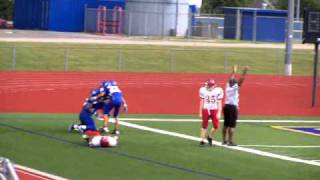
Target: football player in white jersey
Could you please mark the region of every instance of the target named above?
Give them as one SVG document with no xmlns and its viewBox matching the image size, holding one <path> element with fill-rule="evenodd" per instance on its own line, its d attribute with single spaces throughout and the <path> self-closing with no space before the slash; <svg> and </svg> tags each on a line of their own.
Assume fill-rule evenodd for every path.
<svg viewBox="0 0 320 180">
<path fill-rule="evenodd" d="M 117 146 L 118 142 L 118 136 L 107 136 L 97 135 L 99 136 L 95 136 L 91 138 L 90 139 L 88 143 L 89 147 L 113 147 Z"/>
<path fill-rule="evenodd" d="M 90 131 L 86 131 L 82 136 L 82 138 L 86 140 L 88 144 L 89 147 L 114 147 L 118 145 L 118 136 L 102 135 L 98 131 L 94 131 L 88 130 Z"/>
<path fill-rule="evenodd" d="M 244 68 L 241 76 L 237 81 L 236 77 L 237 67 L 238 66 L 234 65 L 229 79 L 226 86 L 225 93 L 225 104 L 223 108 L 224 118 L 224 125 L 222 133 L 223 137 L 223 141 L 222 144 L 225 145 L 236 146 L 233 136 L 234 137 L 236 122 L 238 118 L 239 98 L 239 90 L 243 83 L 249 67 L 247 66 Z"/>
<path fill-rule="evenodd" d="M 219 120 L 221 116 L 222 108 L 222 101 L 224 93 L 222 88 L 218 87 L 217 86 L 214 80 L 208 80 L 205 84 L 205 86 L 201 87 L 199 91 L 200 101 L 199 115 L 202 119 L 202 125 L 201 129 L 200 134 L 201 139 L 200 144 L 202 147 L 204 144 L 204 140 L 207 138 L 209 145 L 212 146 L 212 139 L 214 134 L 219 127 Z M 209 134 L 207 131 L 208 125 L 208 124 L 210 117 L 212 121 L 213 126 Z"/>
</svg>

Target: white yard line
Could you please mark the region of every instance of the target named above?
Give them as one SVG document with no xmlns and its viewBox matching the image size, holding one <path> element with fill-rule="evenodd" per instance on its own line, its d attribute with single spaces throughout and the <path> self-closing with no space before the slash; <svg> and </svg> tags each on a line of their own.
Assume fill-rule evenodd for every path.
<svg viewBox="0 0 320 180">
<path fill-rule="evenodd" d="M 274 158 L 288 161 L 293 162 L 301 163 L 310 165 L 319 166 L 320 166 L 320 162 L 313 161 L 300 159 L 282 155 L 280 155 L 272 153 L 259 150 L 252 149 L 244 147 L 234 146 L 225 146 L 221 145 L 221 142 L 216 141 L 212 141 L 214 145 L 223 147 L 229 149 L 241 151 L 245 152 L 262 156 Z M 118 122 L 124 126 L 125 126 L 142 130 L 172 136 L 190 140 L 197 141 L 199 142 L 201 139 L 198 137 L 196 137 L 180 133 L 172 132 L 164 130 L 148 127 L 131 123 L 122 121 Z"/>
<path fill-rule="evenodd" d="M 139 121 L 156 122 L 199 122 L 202 120 L 198 119 L 166 119 L 148 118 L 121 118 L 121 120 L 130 121 Z M 237 122 L 243 123 L 241 122 L 250 123 L 320 123 L 320 120 L 237 120 Z M 223 122 L 223 120 L 220 120 L 220 122 Z"/>
<path fill-rule="evenodd" d="M 241 147 L 265 147 L 269 148 L 267 147 L 278 148 L 320 148 L 320 145 L 238 145 Z"/>
<path fill-rule="evenodd" d="M 16 171 L 17 171 L 27 174 L 31 176 L 38 177 L 38 178 L 50 180 L 50 179 L 59 180 L 68 180 L 65 178 L 54 175 L 41 171 L 37 170 L 27 167 L 15 164 L 17 165 L 15 165 Z"/>
</svg>

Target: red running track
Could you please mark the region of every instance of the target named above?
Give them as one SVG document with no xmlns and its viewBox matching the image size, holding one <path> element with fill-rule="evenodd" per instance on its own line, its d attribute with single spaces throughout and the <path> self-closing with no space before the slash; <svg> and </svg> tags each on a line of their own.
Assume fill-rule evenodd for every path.
<svg viewBox="0 0 320 180">
<path fill-rule="evenodd" d="M 129 112 L 133 114 L 197 114 L 199 102 L 198 91 L 202 83 L 209 78 L 215 79 L 220 86 L 224 87 L 227 79 L 229 75 L 213 74 L 171 73 L 91 73 L 37 72 L 0 72 L 0 112 L 21 112 L 44 113 L 78 113 L 84 100 L 92 88 L 98 87 L 102 80 L 111 79 L 117 80 L 125 95 L 129 108 Z M 240 114 L 245 115 L 290 116 L 320 116 L 320 110 L 319 105 L 313 108 L 311 107 L 312 77 L 294 77 L 267 75 L 250 75 L 249 73 L 240 93 Z M 319 92 L 316 100 L 320 103 Z"/>
<path fill-rule="evenodd" d="M 18 168 L 16 165 L 15 170 L 20 180 L 65 180 L 67 179 L 57 176 L 33 169 L 24 166 L 20 166 L 19 164 Z"/>
</svg>

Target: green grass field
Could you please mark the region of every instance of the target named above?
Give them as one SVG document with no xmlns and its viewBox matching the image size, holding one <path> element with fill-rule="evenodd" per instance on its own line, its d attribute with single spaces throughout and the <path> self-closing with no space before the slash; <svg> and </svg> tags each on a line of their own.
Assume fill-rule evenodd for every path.
<svg viewBox="0 0 320 180">
<path fill-rule="evenodd" d="M 306 180 L 320 179 L 320 167 L 251 154 L 218 146 L 213 148 L 208 147 L 202 148 L 198 146 L 199 142 L 123 126 L 121 130 L 120 144 L 117 148 L 107 149 L 99 148 L 95 149 L 89 148 L 77 133 L 67 133 L 67 126 L 78 119 L 78 114 L 0 114 L 0 155 L 9 158 L 19 164 L 64 177 L 77 180 L 100 179 L 120 180 L 125 179 L 135 180 L 148 179 L 156 180 L 187 179 L 211 179 L 268 180 L 272 179 L 287 180 L 297 179 Z M 15 71 L 65 71 L 67 66 L 67 71 L 106 72 L 179 72 L 210 73 L 223 73 L 234 64 L 241 66 L 250 65 L 250 74 L 283 74 L 284 68 L 284 50 L 275 49 L 209 48 L 185 48 L 154 46 L 111 45 L 36 43 L 10 43 L 0 42 L 0 71 L 13 71 L 13 46 L 16 51 Z M 297 133 L 271 128 L 271 125 L 297 125 L 320 126 L 320 121 L 318 117 L 311 118 L 303 117 L 243 117 L 241 119 L 266 119 L 319 120 L 319 122 L 313 124 L 295 123 L 239 123 L 237 130 L 236 142 L 241 145 L 259 145 L 318 146 L 313 148 L 259 147 L 247 147 L 263 151 L 306 160 L 320 160 L 319 150 L 320 146 L 319 136 L 315 136 Z M 200 122 L 167 122 L 129 121 L 132 123 L 144 126 L 199 137 Z M 312 50 L 295 50 L 293 56 L 293 75 L 312 76 L 313 66 L 313 55 Z M 123 117 L 140 118 L 166 118 L 170 119 L 197 118 L 193 116 L 161 115 L 127 115 Z M 221 141 L 221 130 L 218 130 L 215 140 Z"/>
<path fill-rule="evenodd" d="M 198 142 L 162 134 L 121 126 L 120 146 L 110 149 L 104 149 L 100 148 L 94 149 L 86 147 L 79 134 L 66 132 L 68 125 L 78 119 L 77 114 L 0 114 L 0 154 L 13 160 L 17 163 L 71 179 L 149 179 L 162 180 L 175 179 L 211 179 L 268 180 L 272 179 L 287 180 L 300 179 L 306 180 L 319 179 L 320 167 L 255 155 L 240 151 L 228 149 L 223 147 L 199 147 Z M 237 143 L 241 145 L 309 145 L 320 146 L 319 136 L 295 133 L 271 128 L 271 125 L 297 125 L 320 126 L 320 122 L 312 124 L 296 123 L 239 123 L 237 130 Z M 132 123 L 154 128 L 185 134 L 198 137 L 200 122 L 164 122 L 130 121 Z M 255 149 L 307 160 L 320 160 L 319 147 L 315 148 L 263 148 L 254 147 Z M 126 115 L 126 117 L 143 118 L 166 118 L 170 119 L 189 118 L 196 118 L 191 116 L 153 115 Z M 247 119 L 275 119 L 312 120 L 319 118 L 261 117 L 241 117 Z M 216 140 L 221 141 L 221 130 L 216 133 Z"/>
<path fill-rule="evenodd" d="M 237 48 L 223 48 L 187 47 L 183 48 L 181 47 L 140 45 L 112 45 L 76 44 L 40 43 L 10 43 L 0 42 L 0 71 L 10 71 L 14 69 L 18 71 L 74 71 L 117 72 L 121 71 L 130 72 L 173 72 L 220 73 L 229 72 L 230 67 L 234 64 L 242 66 L 247 65 L 251 66 L 250 74 L 283 74 L 284 70 L 284 65 L 285 49 L 259 49 Z M 312 50 L 294 50 L 292 57 L 293 75 L 312 75 L 313 68 L 313 54 Z M 16 59 L 13 63 L 13 46 L 16 50 L 15 55 Z"/>
</svg>

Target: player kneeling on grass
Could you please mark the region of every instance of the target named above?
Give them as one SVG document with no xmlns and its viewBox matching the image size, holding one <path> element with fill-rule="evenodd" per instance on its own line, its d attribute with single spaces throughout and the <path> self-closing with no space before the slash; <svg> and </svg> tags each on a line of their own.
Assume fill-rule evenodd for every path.
<svg viewBox="0 0 320 180">
<path fill-rule="evenodd" d="M 199 115 L 202 119 L 202 127 L 200 132 L 201 140 L 200 144 L 202 147 L 205 143 L 204 142 L 206 138 L 207 138 L 209 145 L 212 146 L 212 140 L 213 136 L 218 128 L 219 128 L 219 120 L 221 115 L 222 107 L 222 101 L 221 103 L 224 94 L 222 88 L 218 87 L 217 86 L 214 80 L 210 80 L 205 83 L 205 86 L 201 87 L 199 91 L 200 98 L 200 102 Z M 208 125 L 208 124 L 210 117 L 212 121 L 213 126 L 209 134 L 207 131 Z"/>
<path fill-rule="evenodd" d="M 83 105 L 83 107 L 79 115 L 79 118 L 81 122 L 80 124 L 71 124 L 68 130 L 70 132 L 74 130 L 78 131 L 82 133 L 88 130 L 96 131 L 97 130 L 96 127 L 93 117 L 92 117 L 95 112 L 99 109 L 101 109 L 104 104 L 102 99 L 99 97 L 100 91 L 98 90 L 93 90 L 92 92 L 91 90 L 90 96 L 87 98 L 86 99 Z"/>
<path fill-rule="evenodd" d="M 104 105 L 103 109 L 104 111 L 105 116 L 104 117 L 104 125 L 102 128 L 103 131 L 108 133 L 109 131 L 108 126 L 110 114 L 110 113 L 113 109 L 113 116 L 115 119 L 115 127 L 113 132 L 111 133 L 119 135 L 120 133 L 119 119 L 118 118 L 121 106 L 123 106 L 125 112 L 127 112 L 127 105 L 123 96 L 123 94 L 116 82 L 117 81 L 111 80 L 111 81 L 107 81 L 103 83 L 103 88 L 100 89 L 101 92 L 110 97 L 110 101 Z"/>
<path fill-rule="evenodd" d="M 90 147 L 114 147 L 118 145 L 118 136 L 101 135 L 98 131 L 86 131 L 83 136 L 83 138 L 87 140 L 89 148 Z"/>
</svg>

